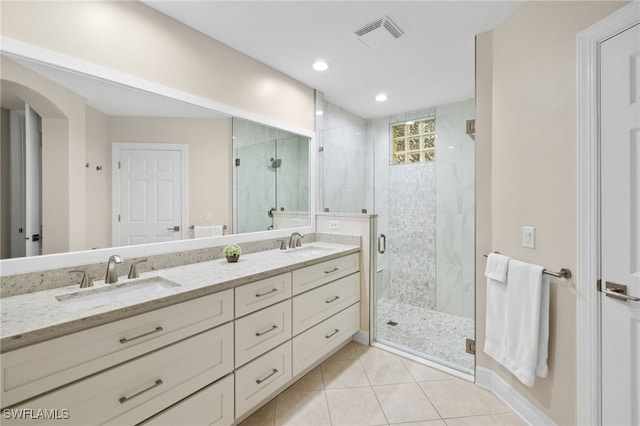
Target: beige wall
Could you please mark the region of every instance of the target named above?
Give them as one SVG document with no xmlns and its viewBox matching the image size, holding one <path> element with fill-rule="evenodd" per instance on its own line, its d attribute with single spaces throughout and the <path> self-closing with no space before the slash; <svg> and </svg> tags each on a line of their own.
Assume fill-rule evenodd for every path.
<svg viewBox="0 0 640 426">
<path fill-rule="evenodd" d="M 573 1 L 563 2 L 527 1 L 511 16 L 490 33 L 478 36 L 477 79 L 478 179 L 491 178 L 491 189 L 479 181 L 478 193 L 477 284 L 477 365 L 494 371 L 559 424 L 577 424 L 577 343 L 575 275 L 570 287 L 563 286 L 559 280 L 552 278 L 550 314 L 549 373 L 548 378 L 537 378 L 533 388 L 525 387 L 506 370 L 483 353 L 486 280 L 482 273 L 485 262 L 481 255 L 489 250 L 496 250 L 515 258 L 539 264 L 553 270 L 565 267 L 577 272 L 576 91 L 576 34 L 626 3 L 613 1 Z M 521 247 L 521 229 L 523 225 L 536 226 L 536 248 L 532 250 Z M 482 145 L 490 146 L 491 157 L 482 152 Z M 490 229 L 491 235 L 489 242 L 486 229 Z"/>
<path fill-rule="evenodd" d="M 62 1 L 2 1 L 0 29 L 3 35 L 65 54 L 206 98 L 246 111 L 296 126 L 314 132 L 314 91 L 301 83 L 198 32 L 136 1 L 92 1 L 88 2 Z"/>
</svg>

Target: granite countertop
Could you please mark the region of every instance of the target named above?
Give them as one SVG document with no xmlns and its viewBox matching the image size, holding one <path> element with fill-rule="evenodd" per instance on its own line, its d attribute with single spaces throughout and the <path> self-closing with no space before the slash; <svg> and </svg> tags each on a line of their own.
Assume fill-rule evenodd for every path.
<svg viewBox="0 0 640 426">
<path fill-rule="evenodd" d="M 165 289 L 131 296 L 124 300 L 69 313 L 58 300 L 57 296 L 96 291 L 101 288 L 114 286 L 100 281 L 94 281 L 94 287 L 82 289 L 75 285 L 4 298 L 0 299 L 1 311 L 0 348 L 3 352 L 107 323 L 248 283 L 360 251 L 360 247 L 356 246 L 319 242 L 314 242 L 297 249 L 271 250 L 242 255 L 237 263 L 228 263 L 225 258 L 209 261 L 142 273 L 138 279 L 119 278 L 118 285 L 153 277 L 159 277 L 180 285 Z"/>
</svg>

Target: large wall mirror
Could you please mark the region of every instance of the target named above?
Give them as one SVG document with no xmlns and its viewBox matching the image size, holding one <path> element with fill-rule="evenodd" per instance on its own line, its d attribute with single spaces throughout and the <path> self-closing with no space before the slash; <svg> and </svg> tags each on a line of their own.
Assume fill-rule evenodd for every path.
<svg viewBox="0 0 640 426">
<path fill-rule="evenodd" d="M 113 82 L 39 62 L 2 54 L 2 146 L 1 165 L 2 197 L 0 259 L 104 248 L 310 226 L 310 135 L 302 135 Z"/>
</svg>

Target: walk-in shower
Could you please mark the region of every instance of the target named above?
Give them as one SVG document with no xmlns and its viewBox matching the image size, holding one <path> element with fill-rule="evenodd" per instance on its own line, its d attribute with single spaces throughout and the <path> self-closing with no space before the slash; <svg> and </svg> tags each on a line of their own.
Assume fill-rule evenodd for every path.
<svg viewBox="0 0 640 426">
<path fill-rule="evenodd" d="M 362 120 L 330 104 L 324 103 L 325 119 L 332 127 L 325 125 L 320 136 L 321 206 L 333 212 L 358 213 L 363 209 L 377 215 L 377 225 L 378 251 L 375 255 L 375 270 L 370 331 L 372 340 L 438 363 L 464 373 L 473 374 L 474 356 L 466 352 L 467 339 L 474 340 L 474 163 L 475 151 L 473 135 L 467 134 L 467 121 L 474 119 L 474 99 L 366 121 Z"/>
</svg>

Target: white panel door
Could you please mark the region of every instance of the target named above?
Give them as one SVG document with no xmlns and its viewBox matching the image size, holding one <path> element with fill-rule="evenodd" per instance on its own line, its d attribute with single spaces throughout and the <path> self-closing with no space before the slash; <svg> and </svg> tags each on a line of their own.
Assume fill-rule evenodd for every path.
<svg viewBox="0 0 640 426">
<path fill-rule="evenodd" d="M 614 298 L 601 292 L 602 322 L 602 425 L 640 425 L 640 25 L 637 25 L 602 43 L 601 50 L 601 254 L 601 285 L 604 292 L 624 291 L 616 285 L 626 286 L 626 293 L 629 297 Z"/>
<path fill-rule="evenodd" d="M 119 160 L 119 241 L 113 243 L 120 245 L 130 245 L 169 241 L 183 239 L 183 219 L 182 214 L 185 201 L 183 190 L 182 152 L 180 150 L 120 149 Z"/>
<path fill-rule="evenodd" d="M 42 175 L 41 171 L 42 167 L 42 143 L 40 117 L 28 104 L 25 104 L 25 215 L 25 230 L 26 256 L 34 256 L 42 254 Z"/>
</svg>

